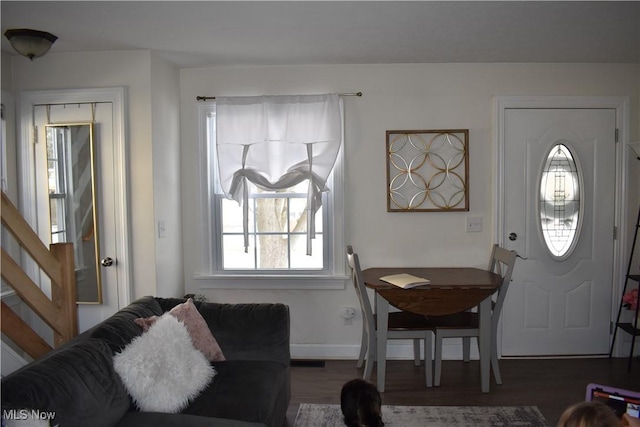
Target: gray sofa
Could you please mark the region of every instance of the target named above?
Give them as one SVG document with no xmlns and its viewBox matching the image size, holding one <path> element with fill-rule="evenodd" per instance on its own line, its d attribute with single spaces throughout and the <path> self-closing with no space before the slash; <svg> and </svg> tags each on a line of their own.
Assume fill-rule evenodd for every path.
<svg viewBox="0 0 640 427">
<path fill-rule="evenodd" d="M 79 427 L 205 426 L 228 427 L 255 426 L 282 427 L 286 421 L 286 414 L 290 399 L 289 309 L 283 304 L 225 304 L 194 302 L 223 351 L 226 361 L 213 363 L 217 373 L 206 389 L 179 414 L 138 412 L 120 378 L 113 368 L 113 355 L 121 350 L 135 337 L 142 334 L 142 328 L 132 320 L 162 314 L 185 300 L 143 297 L 101 323 L 39 359 L 2 379 L 2 415 L 23 409 L 56 412 L 52 425 Z"/>
</svg>

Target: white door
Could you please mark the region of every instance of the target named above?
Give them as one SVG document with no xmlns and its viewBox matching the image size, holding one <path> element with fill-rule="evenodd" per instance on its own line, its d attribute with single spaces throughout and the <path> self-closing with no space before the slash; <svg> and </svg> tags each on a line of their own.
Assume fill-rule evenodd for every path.
<svg viewBox="0 0 640 427">
<path fill-rule="evenodd" d="M 503 311 L 502 356 L 608 354 L 609 345 L 613 272 L 615 207 L 616 109 L 525 109 L 507 108 L 504 115 L 504 196 L 502 238 L 505 246 L 518 252 L 523 259 L 518 259 Z"/>
<path fill-rule="evenodd" d="M 109 265 L 99 265 L 101 284 L 100 292 L 102 301 L 98 303 L 83 303 L 78 305 L 78 328 L 80 333 L 110 316 L 129 302 L 128 243 L 127 238 L 126 199 L 122 186 L 124 175 L 121 120 L 119 116 L 122 110 L 120 91 L 102 93 L 99 89 L 95 91 L 41 92 L 31 94 L 26 98 L 31 105 L 31 117 L 28 121 L 33 124 L 32 131 L 36 134 L 38 143 L 34 143 L 31 168 L 34 182 L 35 205 L 38 233 L 46 243 L 51 241 L 51 228 L 48 191 L 49 185 L 45 128 L 47 124 L 76 123 L 94 122 L 94 158 L 96 189 L 98 252 L 98 260 L 110 258 L 114 261 Z"/>
</svg>

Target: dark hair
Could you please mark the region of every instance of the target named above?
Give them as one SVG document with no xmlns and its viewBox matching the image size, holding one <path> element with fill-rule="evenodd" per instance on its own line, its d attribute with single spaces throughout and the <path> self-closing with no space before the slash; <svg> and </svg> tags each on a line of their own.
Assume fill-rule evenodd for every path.
<svg viewBox="0 0 640 427">
<path fill-rule="evenodd" d="M 615 427 L 620 425 L 620 422 L 612 409 L 605 404 L 599 401 L 589 401 L 587 402 L 582 402 L 572 405 L 565 410 L 561 416 L 557 425 L 559 427 Z"/>
<path fill-rule="evenodd" d="M 341 393 L 341 407 L 344 417 L 344 421 L 347 427 L 384 427 L 381 415 L 381 396 L 375 385 L 367 381 L 360 379 L 354 379 L 344 384 Z"/>
</svg>

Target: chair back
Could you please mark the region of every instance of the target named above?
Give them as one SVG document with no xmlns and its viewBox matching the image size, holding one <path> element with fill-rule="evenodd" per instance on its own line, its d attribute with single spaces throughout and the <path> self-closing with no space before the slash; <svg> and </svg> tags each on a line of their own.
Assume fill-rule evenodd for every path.
<svg viewBox="0 0 640 427">
<path fill-rule="evenodd" d="M 347 245 L 347 258 L 348 264 L 351 270 L 351 279 L 358 297 L 363 315 L 363 321 L 368 333 L 373 334 L 375 333 L 375 321 L 371 303 L 368 296 L 363 277 L 358 255 L 353 250 L 352 245 Z"/>
<path fill-rule="evenodd" d="M 511 279 L 517 256 L 517 252 L 513 250 L 508 250 L 499 246 L 500 245 L 494 243 L 488 269 L 502 276 L 502 282 L 498 290 L 496 301 L 494 303 L 491 317 L 492 321 L 493 331 L 497 330 L 497 325 Z"/>
</svg>

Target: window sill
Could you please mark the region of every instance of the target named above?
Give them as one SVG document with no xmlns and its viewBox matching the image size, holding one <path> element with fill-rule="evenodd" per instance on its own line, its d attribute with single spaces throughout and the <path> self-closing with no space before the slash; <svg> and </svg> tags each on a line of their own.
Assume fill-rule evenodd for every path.
<svg viewBox="0 0 640 427">
<path fill-rule="evenodd" d="M 279 290 L 283 289 L 294 290 L 339 290 L 344 289 L 349 277 L 345 276 L 305 276 L 283 275 L 272 276 L 260 275 L 195 275 L 194 278 L 199 284 L 199 289 L 232 289 L 236 290 L 245 289 L 268 290 Z"/>
</svg>

